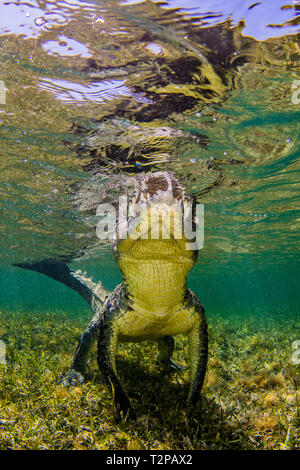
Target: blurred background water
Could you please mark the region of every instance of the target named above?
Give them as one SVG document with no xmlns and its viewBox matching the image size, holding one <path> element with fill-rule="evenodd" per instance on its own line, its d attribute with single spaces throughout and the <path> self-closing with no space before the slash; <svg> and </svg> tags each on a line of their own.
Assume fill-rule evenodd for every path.
<svg viewBox="0 0 300 470">
<path fill-rule="evenodd" d="M 299 203 L 299 125 L 300 109 L 299 56 L 299 2 L 282 0 L 238 1 L 205 0 L 156 2 L 122 1 L 0 1 L 0 78 L 1 82 L 0 125 L 1 152 L 0 165 L 1 216 L 0 279 L 0 309 L 37 312 L 64 311 L 76 315 L 89 315 L 88 308 L 76 293 L 40 275 L 12 267 L 12 263 L 47 258 L 75 258 L 72 264 L 87 271 L 112 290 L 121 279 L 109 245 L 100 245 L 89 222 L 90 214 L 78 212 L 72 201 L 79 187 L 88 185 L 100 175 L 106 192 L 112 190 L 110 177 L 157 170 L 172 170 L 205 207 L 205 241 L 196 265 L 189 276 L 188 283 L 205 305 L 208 316 L 216 312 L 222 315 L 294 316 L 299 313 L 299 230 L 300 226 Z M 159 133 L 165 128 L 165 137 L 154 137 L 153 128 Z M 205 75 L 204 64 L 213 65 Z"/>
</svg>

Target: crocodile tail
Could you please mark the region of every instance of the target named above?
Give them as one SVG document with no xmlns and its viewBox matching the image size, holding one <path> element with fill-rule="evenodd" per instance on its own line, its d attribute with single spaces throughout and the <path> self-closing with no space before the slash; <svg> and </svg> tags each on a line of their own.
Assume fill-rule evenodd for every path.
<svg viewBox="0 0 300 470">
<path fill-rule="evenodd" d="M 20 263 L 13 263 L 14 266 L 38 272 L 66 285 L 75 291 L 84 298 L 94 311 L 98 309 L 100 302 L 100 307 L 109 293 L 109 291 L 100 283 L 96 284 L 81 271 L 74 271 L 68 267 L 65 263 L 55 260 L 47 259 L 42 261 L 32 263 L 28 262 Z"/>
</svg>

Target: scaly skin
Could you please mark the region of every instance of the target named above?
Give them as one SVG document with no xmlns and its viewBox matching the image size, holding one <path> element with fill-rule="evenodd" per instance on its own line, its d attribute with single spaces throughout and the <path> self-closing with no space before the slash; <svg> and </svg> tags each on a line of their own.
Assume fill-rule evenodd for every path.
<svg viewBox="0 0 300 470">
<path fill-rule="evenodd" d="M 197 258 L 197 250 L 186 250 L 186 242 L 180 222 L 183 201 L 192 201 L 172 175 L 166 172 L 150 174 L 142 177 L 139 191 L 135 195 L 135 200 L 142 204 L 129 220 L 128 235 L 126 239 L 115 239 L 113 245 L 114 252 L 121 271 L 123 281 L 110 295 L 101 283 L 96 284 L 81 273 L 72 271 L 66 266 L 49 261 L 19 266 L 38 271 L 68 285 L 79 292 L 88 302 L 95 314 L 79 341 L 70 370 L 61 382 L 67 386 L 82 382 L 89 350 L 97 337 L 98 355 L 98 364 L 107 385 L 111 391 L 118 412 L 132 418 L 136 417 L 129 400 L 118 378 L 116 366 L 117 347 L 119 342 L 138 342 L 151 339 L 156 340 L 158 345 L 157 361 L 173 369 L 179 368 L 171 359 L 174 347 L 173 336 L 185 332 L 188 336 L 191 381 L 188 399 L 188 404 L 195 404 L 199 396 L 205 375 L 207 359 L 207 329 L 203 306 L 192 291 L 186 289 L 186 277 Z M 173 214 L 169 229 L 169 238 L 164 238 L 167 233 L 165 219 L 159 216 L 162 212 L 167 215 Z M 157 222 L 156 240 L 149 236 L 154 234 L 149 229 L 151 220 Z M 181 228 L 181 239 L 175 236 Z"/>
</svg>

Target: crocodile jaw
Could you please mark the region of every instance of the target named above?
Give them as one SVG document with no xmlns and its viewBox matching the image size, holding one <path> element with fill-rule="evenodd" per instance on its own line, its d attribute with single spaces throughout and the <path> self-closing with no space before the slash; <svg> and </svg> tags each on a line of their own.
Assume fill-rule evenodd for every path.
<svg viewBox="0 0 300 470">
<path fill-rule="evenodd" d="M 171 308 L 182 303 L 186 292 L 186 278 L 189 271 L 194 264 L 194 260 L 180 256 L 171 249 L 169 261 L 166 258 L 166 253 L 163 254 L 163 259 L 155 259 L 152 252 L 150 259 L 141 260 L 124 254 L 119 256 L 118 261 L 122 274 L 124 286 L 129 296 L 136 304 L 138 308 L 147 310 L 158 316 L 164 315 Z M 147 245 L 152 245 L 149 241 Z"/>
<path fill-rule="evenodd" d="M 169 310 L 182 303 L 186 292 L 186 278 L 196 259 L 196 252 L 186 249 L 186 240 L 182 235 L 182 228 L 179 220 L 180 212 L 172 213 L 172 220 L 165 227 L 166 217 L 154 217 L 156 223 L 153 228 L 149 222 L 153 221 L 153 208 L 146 208 L 140 213 L 139 220 L 133 235 L 118 243 L 118 254 L 117 259 L 122 275 L 124 284 L 129 296 L 136 302 L 136 308 L 149 311 L 154 315 L 158 317 L 166 315 Z M 170 206 L 160 204 L 154 208 L 159 214 L 163 209 L 165 213 L 170 215 Z"/>
<path fill-rule="evenodd" d="M 116 258 L 122 274 L 124 287 L 135 308 L 141 312 L 148 311 L 158 318 L 165 316 L 171 309 L 181 305 L 186 293 L 186 278 L 189 271 L 195 263 L 198 252 L 186 249 L 188 241 L 184 238 L 184 214 L 185 204 L 193 202 L 192 197 L 187 195 L 174 176 L 166 172 L 158 172 L 141 177 L 139 189 L 131 198 L 128 207 L 128 229 L 127 238 L 116 240 L 115 247 Z"/>
</svg>

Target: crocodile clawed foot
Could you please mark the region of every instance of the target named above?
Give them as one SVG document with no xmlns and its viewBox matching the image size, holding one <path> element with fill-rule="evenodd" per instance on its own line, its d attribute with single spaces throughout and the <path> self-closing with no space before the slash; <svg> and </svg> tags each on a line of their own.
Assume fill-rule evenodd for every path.
<svg viewBox="0 0 300 470">
<path fill-rule="evenodd" d="M 122 418 L 126 421 L 136 421 L 137 417 L 135 412 L 134 412 L 133 408 L 129 408 L 128 410 L 120 412 L 122 413 Z"/>
<path fill-rule="evenodd" d="M 181 366 L 175 362 L 168 358 L 162 361 L 156 362 L 164 368 L 165 372 L 177 372 L 182 370 L 182 366 Z"/>
<path fill-rule="evenodd" d="M 122 406 L 122 409 L 121 407 L 117 405 L 116 408 L 116 419 L 118 422 L 122 420 L 127 422 L 130 421 L 136 421 L 137 417 L 135 412 L 131 406 L 132 405 L 126 406 Z"/>
<path fill-rule="evenodd" d="M 114 402 L 116 413 L 116 419 L 118 420 L 131 421 L 135 421 L 137 417 L 131 405 L 130 401 L 127 396 L 123 391 L 124 390 L 119 389 L 118 391 L 115 390 L 116 394 L 115 392 Z"/>
<path fill-rule="evenodd" d="M 72 369 L 68 371 L 66 375 L 65 375 L 60 379 L 59 384 L 63 385 L 67 387 L 80 385 L 84 383 L 84 378 L 80 372 L 78 372 L 73 369 Z"/>
</svg>

